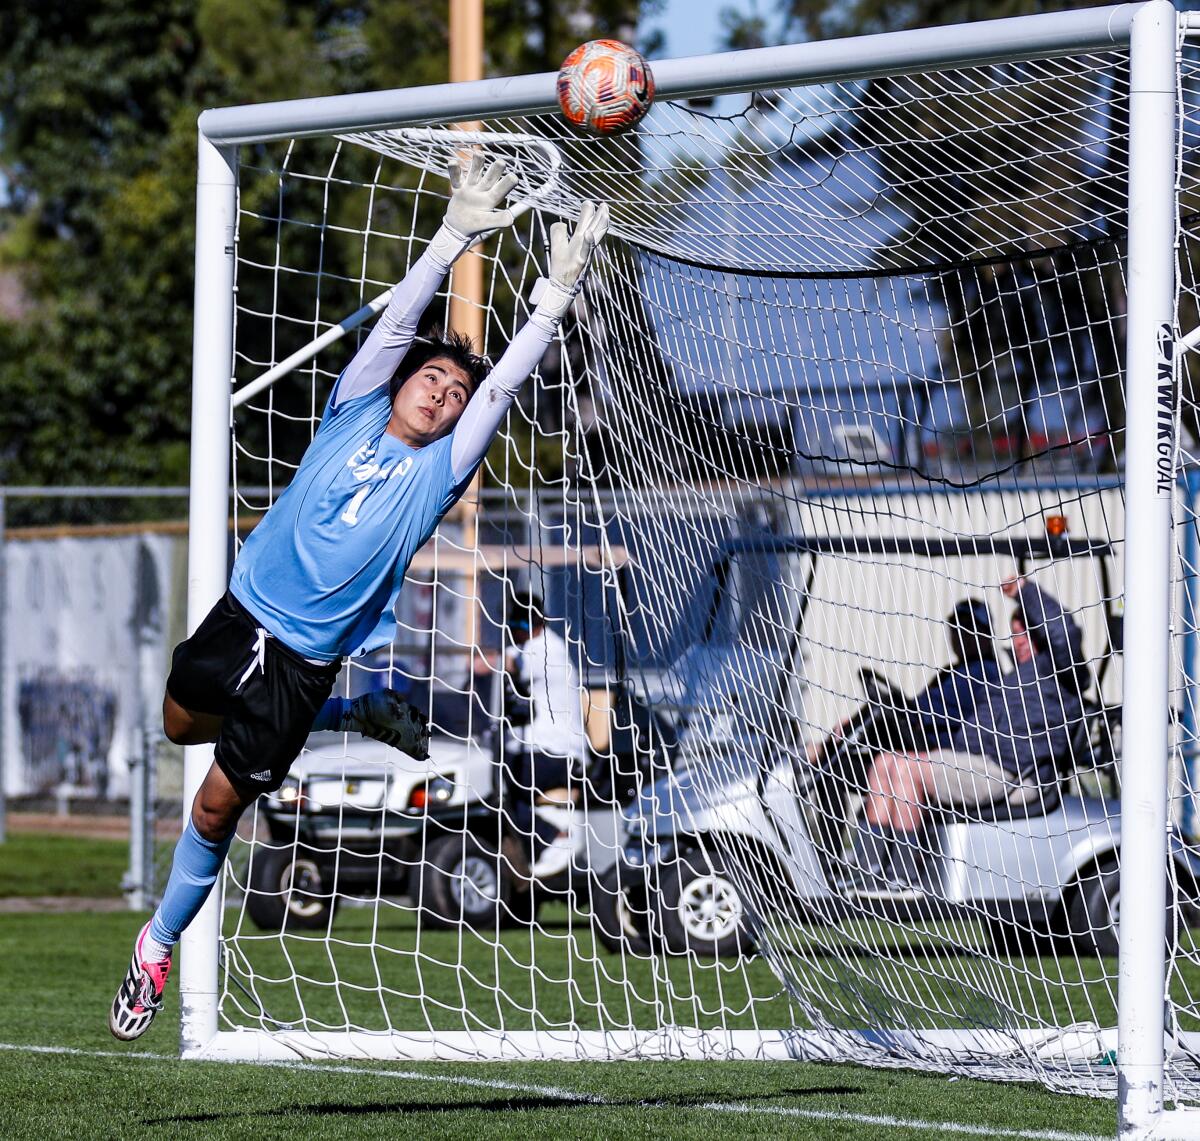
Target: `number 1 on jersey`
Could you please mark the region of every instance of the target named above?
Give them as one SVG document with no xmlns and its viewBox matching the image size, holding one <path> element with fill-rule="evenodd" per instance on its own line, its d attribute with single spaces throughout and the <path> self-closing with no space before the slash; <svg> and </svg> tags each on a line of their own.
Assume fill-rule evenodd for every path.
<svg viewBox="0 0 1200 1141">
<path fill-rule="evenodd" d="M 358 521 L 358 511 L 370 489 L 370 483 L 365 483 L 354 495 L 346 509 L 340 517 L 341 521 L 353 527 Z"/>
</svg>

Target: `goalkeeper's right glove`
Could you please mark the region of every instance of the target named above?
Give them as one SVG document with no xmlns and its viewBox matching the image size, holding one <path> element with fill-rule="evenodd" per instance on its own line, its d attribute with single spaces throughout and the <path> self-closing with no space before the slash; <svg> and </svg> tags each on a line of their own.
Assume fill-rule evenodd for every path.
<svg viewBox="0 0 1200 1141">
<path fill-rule="evenodd" d="M 606 234 L 610 222 L 607 203 L 596 204 L 590 201 L 583 203 L 578 223 L 573 234 L 569 234 L 567 225 L 562 222 L 555 223 L 550 230 L 551 247 L 549 279 L 538 279 L 531 297 L 536 306 L 533 317 L 557 325 L 581 290 L 594 253 Z"/>
<path fill-rule="evenodd" d="M 513 225 L 513 214 L 507 209 L 500 208 L 509 192 L 517 185 L 517 176 L 507 173 L 507 164 L 502 160 L 496 160 L 484 169 L 484 156 L 476 150 L 465 172 L 458 162 L 450 162 L 448 171 L 452 192 L 443 224 L 430 242 L 429 251 L 446 270 L 472 244 L 488 232 Z"/>
</svg>

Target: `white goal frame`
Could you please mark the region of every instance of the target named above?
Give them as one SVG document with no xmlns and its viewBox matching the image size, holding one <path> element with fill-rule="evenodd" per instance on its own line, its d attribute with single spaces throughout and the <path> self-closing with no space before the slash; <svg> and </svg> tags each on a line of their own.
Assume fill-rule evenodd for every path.
<svg viewBox="0 0 1200 1141">
<path fill-rule="evenodd" d="M 1125 750 L 1122 799 L 1127 820 L 1121 862 L 1123 909 L 1119 966 L 1118 1056 L 1121 1136 L 1190 1136 L 1200 1114 L 1163 1108 L 1165 963 L 1163 954 L 1167 847 L 1168 708 L 1173 474 L 1159 478 L 1160 430 L 1173 431 L 1171 415 L 1159 417 L 1160 402 L 1174 408 L 1177 55 L 1179 17 L 1167 0 L 840 40 L 660 61 L 653 65 L 660 100 L 1022 59 L 1129 46 L 1131 57 L 1127 355 L 1126 524 L 1124 739 L 1137 745 Z M 557 109 L 554 73 L 212 110 L 199 117 L 188 622 L 192 631 L 226 588 L 232 384 L 238 147 L 269 140 L 547 112 Z M 807 1034 L 708 1033 L 682 1028 L 663 1028 L 643 1034 L 505 1034 L 404 1035 L 404 1053 L 410 1057 L 575 1058 L 590 1045 L 606 1056 L 636 1049 L 639 1057 L 821 1057 Z M 271 1058 L 344 1054 L 397 1057 L 396 1047 L 371 1034 L 301 1035 L 218 1030 L 219 893 L 214 893 L 182 940 L 182 1055 L 193 1058 Z M 186 749 L 184 792 L 188 804 L 212 760 L 211 746 Z M 1175 450 L 1172 437 L 1165 442 L 1173 465 Z"/>
</svg>

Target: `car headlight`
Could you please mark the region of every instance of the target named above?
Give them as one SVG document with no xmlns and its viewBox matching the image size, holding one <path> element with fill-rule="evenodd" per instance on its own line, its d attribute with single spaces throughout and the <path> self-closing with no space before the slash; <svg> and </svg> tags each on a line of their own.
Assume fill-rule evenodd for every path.
<svg viewBox="0 0 1200 1141">
<path fill-rule="evenodd" d="M 301 811 L 306 807 L 306 798 L 302 792 L 300 783 L 296 778 L 288 777 L 279 788 L 268 799 L 282 810 Z"/>
<path fill-rule="evenodd" d="M 410 794 L 407 811 L 414 812 L 426 811 L 449 803 L 454 795 L 455 787 L 453 782 L 442 776 L 433 776 L 423 784 L 415 787 Z"/>
</svg>

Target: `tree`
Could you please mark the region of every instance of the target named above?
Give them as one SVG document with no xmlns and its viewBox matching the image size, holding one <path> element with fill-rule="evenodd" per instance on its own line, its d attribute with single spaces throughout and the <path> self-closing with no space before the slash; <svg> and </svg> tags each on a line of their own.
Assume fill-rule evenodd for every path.
<svg viewBox="0 0 1200 1141">
<path fill-rule="evenodd" d="M 0 9 L 0 273 L 8 303 L 0 322 L 0 483 L 184 483 L 188 468 L 196 117 L 204 107 L 445 81 L 448 67 L 443 6 L 406 0 L 145 0 L 133 7 L 124 0 L 12 0 Z M 661 0 L 597 0 L 566 5 L 549 0 L 489 0 L 486 6 L 489 73 L 554 69 L 571 45 L 593 34 L 625 34 Z M 80 504 L 79 515 L 92 515 L 96 505 Z"/>
<path fill-rule="evenodd" d="M 738 37 L 758 40 L 748 46 L 762 46 L 772 38 L 777 42 L 788 42 L 800 37 L 819 40 L 960 23 L 1077 8 L 1070 0 L 906 0 L 900 3 L 890 3 L 886 0 L 848 0 L 834 3 L 829 0 L 779 0 L 775 3 L 776 35 L 771 38 L 769 22 L 755 11 L 747 14 L 734 7 L 722 9 L 722 20 L 728 30 L 727 41 L 732 48 Z"/>
</svg>

